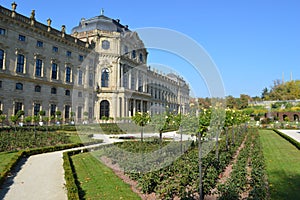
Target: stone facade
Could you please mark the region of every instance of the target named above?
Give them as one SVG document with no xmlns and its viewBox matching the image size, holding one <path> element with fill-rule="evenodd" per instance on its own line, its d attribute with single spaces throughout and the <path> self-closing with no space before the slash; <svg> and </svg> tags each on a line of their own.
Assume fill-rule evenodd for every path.
<svg viewBox="0 0 300 200">
<path fill-rule="evenodd" d="M 53 116 L 57 110 L 62 111 L 62 118 L 66 121 L 71 118 L 71 112 L 75 112 L 75 121 L 80 122 L 86 118 L 90 121 L 97 121 L 101 119 L 110 117 L 115 119 L 132 116 L 136 111 L 156 113 L 168 108 L 175 112 L 187 112 L 189 100 L 189 86 L 182 78 L 173 74 L 164 75 L 151 69 L 147 65 L 147 57 L 148 53 L 138 35 L 119 23 L 119 20 L 114 20 L 103 15 L 98 16 L 91 19 L 82 19 L 77 27 L 73 28 L 71 35 L 66 34 L 64 25 L 60 30 L 53 29 L 49 18 L 46 25 L 35 20 L 35 11 L 32 12 L 30 18 L 16 13 L 16 4 L 12 4 L 12 10 L 0 7 L 0 108 L 4 114 L 13 115 L 19 110 L 24 110 L 26 115 L 35 115 L 41 110 L 46 111 L 46 116 Z"/>
</svg>

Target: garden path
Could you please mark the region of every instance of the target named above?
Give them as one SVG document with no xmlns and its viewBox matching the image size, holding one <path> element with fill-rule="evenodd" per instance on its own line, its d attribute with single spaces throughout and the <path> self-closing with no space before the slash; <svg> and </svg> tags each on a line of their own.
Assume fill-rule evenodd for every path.
<svg viewBox="0 0 300 200">
<path fill-rule="evenodd" d="M 63 160 L 62 158 L 63 152 L 68 151 L 79 149 L 107 144 L 109 143 L 109 141 L 106 143 L 102 143 L 100 144 L 83 147 L 54 152 L 30 156 L 28 159 L 23 159 L 12 173 L 10 177 L 8 177 L 0 191 L 0 199 L 9 200 L 63 200 L 67 200 L 67 192 L 65 186 L 64 172 L 63 165 Z"/>
</svg>

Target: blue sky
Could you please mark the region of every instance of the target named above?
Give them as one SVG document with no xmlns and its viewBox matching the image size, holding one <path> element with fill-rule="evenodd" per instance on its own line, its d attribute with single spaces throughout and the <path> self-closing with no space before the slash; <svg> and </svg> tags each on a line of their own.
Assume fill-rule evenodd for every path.
<svg viewBox="0 0 300 200">
<path fill-rule="evenodd" d="M 77 26 L 81 18 L 88 18 L 100 15 L 100 10 L 104 8 L 106 16 L 120 19 L 122 24 L 127 25 L 132 29 L 147 27 L 159 27 L 171 29 L 184 34 L 191 38 L 204 48 L 218 68 L 224 84 L 226 95 L 232 95 L 237 97 L 241 94 L 248 94 L 252 96 L 260 96 L 263 88 L 271 86 L 274 79 L 281 79 L 284 73 L 285 80 L 289 80 L 291 72 L 294 79 L 300 79 L 300 28 L 299 24 L 300 16 L 300 1 L 296 0 L 220 0 L 198 0 L 176 1 L 164 0 L 138 1 L 92 0 L 78 1 L 64 0 L 56 1 L 16 0 L 18 13 L 29 16 L 32 9 L 36 9 L 36 20 L 46 23 L 47 18 L 52 18 L 52 26 L 60 30 L 62 24 L 66 25 L 69 34 L 73 26 Z M 168 66 L 188 80 L 196 96 L 206 97 L 210 95 L 203 80 L 193 73 L 183 70 L 191 67 L 186 61 L 169 53 L 163 53 L 159 51 L 150 51 L 148 63 L 157 63 Z M 1 1 L 2 6 L 10 8 L 12 1 Z"/>
</svg>

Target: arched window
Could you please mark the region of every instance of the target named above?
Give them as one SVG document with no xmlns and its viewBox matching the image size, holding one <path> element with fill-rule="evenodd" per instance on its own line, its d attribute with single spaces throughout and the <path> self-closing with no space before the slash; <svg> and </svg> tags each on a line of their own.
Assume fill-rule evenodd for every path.
<svg viewBox="0 0 300 200">
<path fill-rule="evenodd" d="M 299 121 L 299 116 L 296 114 L 294 114 L 294 121 Z"/>
<path fill-rule="evenodd" d="M 133 50 L 132 53 L 132 59 L 135 59 L 136 57 L 136 50 Z"/>
<path fill-rule="evenodd" d="M 106 68 L 102 70 L 101 79 L 101 87 L 108 87 L 109 85 L 109 70 Z"/>
<path fill-rule="evenodd" d="M 139 61 L 142 62 L 143 62 L 143 54 L 141 52 L 139 55 Z"/>
<path fill-rule="evenodd" d="M 107 100 L 103 100 L 102 102 L 101 100 L 100 107 L 100 119 L 104 118 L 102 117 L 107 117 L 107 118 L 109 117 L 109 113 L 110 111 L 109 106 L 110 106 L 108 101 Z"/>
<path fill-rule="evenodd" d="M 41 86 L 37 85 L 35 87 L 35 92 L 41 92 Z"/>
<path fill-rule="evenodd" d="M 23 90 L 23 84 L 21 83 L 16 83 L 16 90 Z"/>
<path fill-rule="evenodd" d="M 51 90 L 51 94 L 56 94 L 57 93 L 57 89 L 54 87 L 52 87 Z"/>
</svg>

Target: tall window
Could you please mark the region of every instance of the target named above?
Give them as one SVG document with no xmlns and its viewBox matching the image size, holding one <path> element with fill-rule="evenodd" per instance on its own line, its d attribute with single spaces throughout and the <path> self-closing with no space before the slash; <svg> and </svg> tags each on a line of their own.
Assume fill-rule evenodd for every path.
<svg viewBox="0 0 300 200">
<path fill-rule="evenodd" d="M 107 100 L 103 100 L 102 102 L 101 100 L 100 107 L 100 119 L 102 119 L 102 117 L 109 117 L 109 111 L 110 111 L 109 107 L 110 105 L 108 101 Z"/>
<path fill-rule="evenodd" d="M 143 83 L 142 76 L 143 75 L 139 74 L 138 79 L 138 90 L 139 92 L 143 92 Z"/>
<path fill-rule="evenodd" d="M 139 61 L 142 62 L 143 62 L 143 54 L 141 52 L 139 55 Z"/>
<path fill-rule="evenodd" d="M 55 116 L 56 109 L 56 105 L 55 104 L 51 104 L 50 107 L 50 116 Z"/>
<path fill-rule="evenodd" d="M 39 103 L 35 103 L 34 106 L 34 114 L 35 116 L 39 115 L 41 105 Z"/>
<path fill-rule="evenodd" d="M 82 117 L 82 107 L 80 106 L 78 106 L 77 115 L 78 119 L 81 119 Z"/>
<path fill-rule="evenodd" d="M 23 84 L 21 83 L 16 83 L 16 90 L 23 90 Z"/>
<path fill-rule="evenodd" d="M 79 55 L 78 57 L 79 61 L 83 61 L 84 60 L 84 56 L 83 55 Z"/>
<path fill-rule="evenodd" d="M 71 68 L 70 67 L 66 67 L 66 82 L 70 83 L 71 81 Z"/>
<path fill-rule="evenodd" d="M 40 59 L 36 59 L 36 65 L 35 76 L 40 77 L 42 76 L 42 60 Z"/>
<path fill-rule="evenodd" d="M 109 85 L 109 70 L 106 68 L 102 70 L 101 81 L 101 87 L 108 87 Z"/>
<path fill-rule="evenodd" d="M 37 85 L 35 87 L 35 92 L 41 92 L 41 86 Z"/>
<path fill-rule="evenodd" d="M 57 64 L 56 63 L 52 63 L 52 69 L 51 78 L 53 79 L 57 79 L 58 75 L 58 71 Z"/>
<path fill-rule="evenodd" d="M 70 115 L 70 106 L 69 105 L 65 105 L 65 119 L 69 119 Z"/>
<path fill-rule="evenodd" d="M 0 69 L 4 69 L 4 50 L 0 49 Z"/>
<path fill-rule="evenodd" d="M 91 71 L 89 74 L 89 86 L 92 87 L 93 87 L 93 74 Z"/>
<path fill-rule="evenodd" d="M 136 51 L 134 49 L 132 52 L 132 59 L 135 59 L 136 57 Z"/>
<path fill-rule="evenodd" d="M 78 85 L 82 85 L 83 79 L 82 80 L 83 74 L 83 73 L 80 69 L 78 72 Z"/>
<path fill-rule="evenodd" d="M 22 110 L 23 105 L 22 102 L 15 102 L 14 116 L 15 115 L 16 115 L 18 111 Z"/>
<path fill-rule="evenodd" d="M 93 108 L 91 107 L 89 107 L 89 119 L 92 119 L 93 117 Z"/>
<path fill-rule="evenodd" d="M 135 84 L 136 84 L 135 81 L 135 76 L 133 73 L 131 76 L 131 88 L 129 89 L 134 90 L 136 89 Z"/>
<path fill-rule="evenodd" d="M 20 54 L 18 54 L 17 59 L 17 65 L 16 72 L 19 73 L 24 73 L 24 62 L 25 58 L 24 55 Z"/>
</svg>

